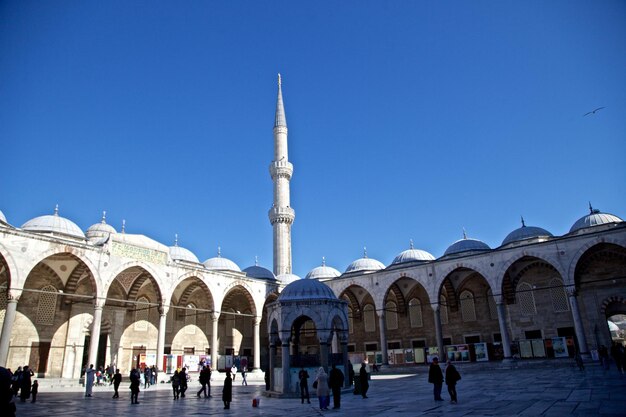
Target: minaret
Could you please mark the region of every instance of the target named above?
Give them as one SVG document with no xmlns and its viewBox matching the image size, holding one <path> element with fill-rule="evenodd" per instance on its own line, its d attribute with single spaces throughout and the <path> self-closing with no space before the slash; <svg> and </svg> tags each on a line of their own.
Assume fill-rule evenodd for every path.
<svg viewBox="0 0 626 417">
<path fill-rule="evenodd" d="M 287 142 L 288 132 L 282 96 L 281 77 L 278 73 L 278 92 L 274 127 L 273 131 L 274 137 L 274 159 L 270 165 L 270 174 L 274 184 L 273 197 L 273 205 L 269 212 L 269 220 L 273 227 L 273 271 L 276 276 L 283 274 L 292 274 L 291 237 L 291 226 L 295 217 L 295 212 L 290 206 L 290 181 L 293 171 L 293 166 L 288 160 L 288 151 Z"/>
</svg>

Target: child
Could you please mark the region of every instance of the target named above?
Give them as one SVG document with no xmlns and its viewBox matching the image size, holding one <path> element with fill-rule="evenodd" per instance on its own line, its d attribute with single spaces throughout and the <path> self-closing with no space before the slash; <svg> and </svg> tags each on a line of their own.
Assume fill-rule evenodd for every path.
<svg viewBox="0 0 626 417">
<path fill-rule="evenodd" d="M 36 402 L 36 399 L 38 391 L 38 382 L 39 381 L 35 380 L 34 381 L 31 388 L 31 392 L 32 398 L 31 402 L 34 403 Z"/>
</svg>

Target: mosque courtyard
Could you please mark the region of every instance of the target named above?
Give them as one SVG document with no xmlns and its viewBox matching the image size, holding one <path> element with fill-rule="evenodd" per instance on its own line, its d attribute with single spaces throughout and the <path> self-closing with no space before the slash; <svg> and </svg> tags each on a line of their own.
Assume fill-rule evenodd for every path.
<svg viewBox="0 0 626 417">
<path fill-rule="evenodd" d="M 450 404 L 445 385 L 443 390 L 446 401 L 437 403 L 433 400 L 432 385 L 427 382 L 428 367 L 414 368 L 403 373 L 386 370 L 373 375 L 367 400 L 344 390 L 339 411 L 331 409 L 321 412 L 316 398 L 311 398 L 311 404 L 301 404 L 300 399 L 283 399 L 262 397 L 264 385 L 260 376 L 250 376 L 249 386 L 242 386 L 239 377 L 233 382 L 233 402 L 230 410 L 224 410 L 221 400 L 222 373 L 214 376 L 212 384 L 212 398 L 197 398 L 198 382 L 190 382 L 186 398 L 174 402 L 168 385 L 164 384 L 141 391 L 138 405 L 130 405 L 128 383 L 121 384 L 119 400 L 112 400 L 112 386 L 95 387 L 93 398 L 87 398 L 75 387 L 46 388 L 43 383 L 36 403 L 17 403 L 19 417 L 60 416 L 70 417 L 128 415 L 136 417 L 216 415 L 250 416 L 317 416 L 321 415 L 374 416 L 415 416 L 420 415 L 437 416 L 441 415 L 452 416 L 563 416 L 567 415 L 586 416 L 598 415 L 609 416 L 626 416 L 626 376 L 620 375 L 613 365 L 607 372 L 595 363 L 587 364 L 585 371 L 580 371 L 568 362 L 551 361 L 521 363 L 510 369 L 497 365 L 487 368 L 474 365 L 459 366 L 462 378 L 457 387 L 459 398 L 458 404 Z M 252 399 L 257 396 L 261 397 L 260 407 L 252 408 Z"/>
</svg>

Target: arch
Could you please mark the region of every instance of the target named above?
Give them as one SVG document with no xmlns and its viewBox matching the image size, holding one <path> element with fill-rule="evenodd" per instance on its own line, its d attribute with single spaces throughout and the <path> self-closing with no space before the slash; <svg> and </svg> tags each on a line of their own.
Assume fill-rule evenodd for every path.
<svg viewBox="0 0 626 417">
<path fill-rule="evenodd" d="M 483 276 L 489 284 L 489 279 L 486 278 L 490 276 L 489 271 L 485 270 L 479 265 L 471 262 L 465 261 L 461 261 L 459 262 L 455 262 L 452 264 L 437 272 L 437 276 L 442 276 L 446 278 L 452 273 L 456 270 L 463 270 L 463 269 L 475 271 L 477 273 Z"/>
<path fill-rule="evenodd" d="M 626 250 L 626 243 L 617 239 L 611 237 L 603 236 L 601 237 L 597 237 L 591 241 L 580 247 L 571 260 L 568 269 L 567 280 L 566 285 L 572 285 L 576 282 L 569 282 L 570 279 L 573 280 L 575 276 L 576 269 L 579 261 L 584 254 L 590 249 L 595 246 L 603 243 L 616 245 Z"/>
<path fill-rule="evenodd" d="M 600 312 L 603 317 L 609 317 L 616 314 L 626 314 L 626 299 L 621 296 L 612 296 L 603 300 L 600 307 Z"/>
<path fill-rule="evenodd" d="M 0 257 L 4 262 L 6 266 L 7 272 L 7 280 L 8 288 L 12 288 L 15 284 L 23 283 L 20 274 L 19 270 L 11 253 L 1 242 L 0 244 Z"/>
<path fill-rule="evenodd" d="M 38 260 L 35 260 L 26 265 L 24 269 L 26 271 L 25 278 L 26 279 L 32 271 L 38 264 L 51 257 L 61 255 L 67 255 L 73 258 L 80 263 L 84 264 L 89 271 L 90 280 L 94 290 L 94 295 L 99 294 L 99 290 L 103 290 L 99 284 L 101 277 L 95 273 L 99 270 L 88 257 L 84 256 L 84 251 L 67 245 L 56 245 L 51 249 L 40 254 L 39 255 Z"/>
<path fill-rule="evenodd" d="M 547 264 L 551 265 L 560 275 L 562 277 L 566 276 L 564 271 L 557 259 L 545 253 L 540 252 L 535 250 L 523 250 L 522 252 L 518 252 L 502 264 L 500 265 L 496 276 L 503 278 L 511 266 L 517 262 L 526 258 L 536 258 L 541 260 Z"/>
<path fill-rule="evenodd" d="M 257 308 L 252 293 L 253 292 L 249 286 L 242 282 L 235 282 L 225 288 L 224 295 L 220 309 L 220 311 L 222 310 L 233 301 L 233 298 L 240 294 L 244 296 L 252 310 L 252 315 L 257 315 Z"/>
<path fill-rule="evenodd" d="M 394 283 L 392 283 L 388 289 L 384 299 L 386 300 L 391 292 L 394 295 L 396 300 L 396 310 L 397 314 L 406 314 L 406 302 L 405 297 L 403 293 L 398 284 L 398 279 Z M 385 301 L 385 306 L 389 302 Z"/>
<path fill-rule="evenodd" d="M 545 261 L 545 259 L 532 256 L 523 257 L 517 258 L 515 262 L 511 263 L 502 278 L 501 289 L 501 294 L 503 302 L 510 305 L 516 303 L 516 294 L 520 280 L 526 273 L 534 269 L 541 268 L 549 270 L 554 275 L 558 275 L 561 277 L 559 270 L 552 264 Z M 515 268 L 516 263 L 525 264 L 521 266 L 519 270 Z"/>
<path fill-rule="evenodd" d="M 347 298 L 347 301 L 351 308 L 353 314 L 353 318 L 360 320 L 362 319 L 362 309 L 358 300 L 355 295 L 350 288 L 347 288 L 342 294 L 340 298 Z"/>
<path fill-rule="evenodd" d="M 155 285 L 156 291 L 159 295 L 161 300 L 164 294 L 163 288 L 161 288 L 160 276 L 156 270 L 150 265 L 140 261 L 135 260 L 131 260 L 117 267 L 108 274 L 107 278 L 106 283 L 103 287 L 103 293 L 106 294 L 112 284 L 120 274 L 129 270 L 133 268 L 137 268 L 141 269 L 151 276 L 153 281 L 153 285 Z"/>
<path fill-rule="evenodd" d="M 446 301 L 446 306 L 449 307 L 450 311 L 454 312 L 458 311 L 459 305 L 457 297 L 456 292 L 449 277 L 446 277 L 442 282 L 440 288 L 438 292 L 440 302 L 441 304 L 441 296 L 444 296 Z"/>
<path fill-rule="evenodd" d="M 605 242 L 600 242 L 591 246 L 584 251 L 578 259 L 574 272 L 574 283 L 576 289 L 580 289 L 582 276 L 587 270 L 588 267 L 595 262 L 602 261 L 602 263 L 607 264 L 606 260 L 615 260 L 624 264 L 626 264 L 626 250 L 623 246 Z"/>
</svg>

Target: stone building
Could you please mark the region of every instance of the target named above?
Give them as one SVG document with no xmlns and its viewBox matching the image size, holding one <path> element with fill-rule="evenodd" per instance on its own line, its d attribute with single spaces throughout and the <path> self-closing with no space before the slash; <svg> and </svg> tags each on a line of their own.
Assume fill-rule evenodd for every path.
<svg viewBox="0 0 626 417">
<path fill-rule="evenodd" d="M 134 367 L 152 363 L 165 371 L 205 356 L 216 367 L 226 358 L 245 357 L 251 370 L 269 367 L 271 325 L 266 306 L 276 302 L 284 287 L 300 278 L 292 274 L 291 229 L 296 213 L 290 205 L 289 183 L 294 170 L 287 153 L 287 126 L 279 78 L 274 135 L 274 160 L 269 167 L 274 186 L 274 202 L 268 214 L 274 231 L 274 272 L 255 264 L 243 270 L 220 254 L 203 262 L 180 245 L 167 246 L 148 237 L 116 230 L 104 218 L 84 231 L 56 209 L 53 214 L 37 217 L 16 228 L 0 211 L 0 365 L 14 368 L 29 363 L 39 377 L 78 378 L 85 364 L 115 364 L 124 374 Z M 542 354 L 539 339 L 547 356 L 561 337 L 584 354 L 611 340 L 606 317 L 626 313 L 626 223 L 616 216 L 592 210 L 576 222 L 568 233 L 556 237 L 544 229 L 525 225 L 510 233 L 497 249 L 467 237 L 453 243 L 440 258 L 412 247 L 398 255 L 388 266 L 364 255 L 341 272 L 324 264 L 311 270 L 305 279 L 316 280 L 331 289 L 347 311 L 348 334 L 342 333 L 340 344 L 350 352 L 380 363 L 420 363 L 426 359 L 420 355 L 444 353 L 466 345 L 475 350 L 483 344 L 501 347 L 492 358 Z M 324 321 L 323 313 L 314 320 L 305 315 L 290 318 L 300 330 Z M 321 329 L 318 345 L 330 354 L 344 354 L 339 345 L 326 350 L 330 339 L 326 329 Z M 290 338 L 288 329 L 281 328 L 281 344 L 296 346 L 301 341 Z"/>
</svg>

